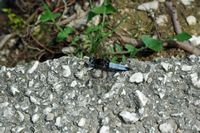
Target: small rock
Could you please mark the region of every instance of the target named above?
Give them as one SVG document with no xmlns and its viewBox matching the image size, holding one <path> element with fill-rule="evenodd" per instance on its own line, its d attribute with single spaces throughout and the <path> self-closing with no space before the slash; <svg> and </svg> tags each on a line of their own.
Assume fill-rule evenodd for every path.
<svg viewBox="0 0 200 133">
<path fill-rule="evenodd" d="M 198 74 L 196 73 L 194 73 L 190 75 L 191 79 L 193 85 L 199 89 L 200 89 L 200 80 L 198 78 Z"/>
<path fill-rule="evenodd" d="M 35 62 L 31 68 L 27 71 L 29 74 L 32 74 L 37 68 L 39 64 L 39 61 L 35 61 Z"/>
<path fill-rule="evenodd" d="M 69 46 L 70 47 L 66 47 L 62 48 L 62 53 L 67 54 L 71 54 L 75 52 L 75 47 Z"/>
<path fill-rule="evenodd" d="M 40 105 L 40 103 L 35 97 L 31 96 L 30 97 L 30 101 L 35 104 Z"/>
<path fill-rule="evenodd" d="M 57 117 L 56 119 L 55 126 L 60 127 L 62 126 L 61 121 L 61 117 Z"/>
<path fill-rule="evenodd" d="M 166 72 L 168 71 L 171 66 L 169 63 L 161 62 L 161 65 Z"/>
<path fill-rule="evenodd" d="M 197 22 L 196 18 L 193 16 L 188 16 L 186 19 L 187 23 L 190 25 L 195 25 Z"/>
<path fill-rule="evenodd" d="M 24 117 L 23 113 L 22 113 L 19 111 L 17 111 L 20 122 L 23 122 L 25 117 Z"/>
<path fill-rule="evenodd" d="M 72 81 L 70 85 L 71 87 L 75 87 L 77 85 L 77 81 L 73 80 L 75 81 Z"/>
<path fill-rule="evenodd" d="M 99 131 L 99 133 L 109 133 L 110 127 L 108 126 L 102 126 Z"/>
<path fill-rule="evenodd" d="M 190 41 L 192 45 L 196 46 L 200 45 L 200 36 L 197 36 L 193 35 L 192 38 L 189 39 L 189 41 Z M 194 54 L 193 56 L 195 56 Z"/>
<path fill-rule="evenodd" d="M 140 101 L 141 106 L 145 106 L 149 99 L 141 92 L 138 90 L 136 90 L 135 94 L 139 100 L 139 103 Z"/>
<path fill-rule="evenodd" d="M 157 1 L 153 1 L 151 2 L 147 2 L 142 4 L 138 6 L 138 10 L 147 11 L 153 10 L 157 10 L 158 8 L 159 2 Z"/>
<path fill-rule="evenodd" d="M 133 123 L 137 122 L 140 118 L 139 117 L 136 113 L 131 113 L 127 111 L 124 111 L 120 112 L 119 116 L 121 116 L 125 123 Z"/>
<path fill-rule="evenodd" d="M 5 133 L 6 127 L 0 127 L 0 133 Z"/>
<path fill-rule="evenodd" d="M 78 123 L 79 128 L 80 127 L 84 127 L 84 126 L 86 122 L 86 118 L 81 118 L 79 122 Z"/>
<path fill-rule="evenodd" d="M 10 88 L 11 92 L 13 95 L 14 97 L 15 94 L 20 92 L 17 87 L 18 86 L 12 85 Z"/>
<path fill-rule="evenodd" d="M 62 65 L 63 70 L 64 68 L 63 75 L 63 76 L 67 78 L 68 77 L 71 75 L 71 71 L 69 66 L 67 65 Z"/>
<path fill-rule="evenodd" d="M 39 114 L 34 114 L 31 119 L 33 123 L 35 123 L 39 120 L 40 116 Z"/>
<path fill-rule="evenodd" d="M 143 82 L 143 74 L 140 72 L 134 74 L 130 77 L 129 81 L 133 83 L 139 83 Z"/>
<path fill-rule="evenodd" d="M 48 113 L 46 117 L 46 121 L 52 121 L 54 118 L 54 114 L 52 113 Z"/>
<path fill-rule="evenodd" d="M 160 125 L 159 124 L 159 129 L 161 132 L 162 133 L 175 133 L 177 129 L 177 125 L 174 121 L 170 120 L 168 121 L 167 122 Z"/>
<path fill-rule="evenodd" d="M 181 0 L 181 3 L 185 5 L 186 6 L 191 5 L 191 2 L 194 2 L 194 0 Z"/>
<path fill-rule="evenodd" d="M 156 23 L 160 26 L 165 26 L 166 24 L 166 22 L 168 22 L 167 16 L 165 15 L 159 15 L 156 19 Z"/>
<path fill-rule="evenodd" d="M 184 65 L 183 64 L 181 70 L 184 71 L 191 71 L 192 70 L 192 66 Z"/>
<path fill-rule="evenodd" d="M 102 71 L 101 70 L 98 70 L 94 71 L 95 72 L 91 75 L 95 78 L 100 78 L 102 75 Z"/>
</svg>

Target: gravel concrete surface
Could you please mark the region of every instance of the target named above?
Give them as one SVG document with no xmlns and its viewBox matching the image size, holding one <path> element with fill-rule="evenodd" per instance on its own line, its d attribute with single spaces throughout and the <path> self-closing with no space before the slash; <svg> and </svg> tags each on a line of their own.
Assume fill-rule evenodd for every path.
<svg viewBox="0 0 200 133">
<path fill-rule="evenodd" d="M 84 67 L 84 63 L 87 59 L 80 59 L 73 57 L 63 57 L 59 59 L 50 60 L 43 63 L 35 62 L 17 66 L 13 68 L 0 67 L 0 133 L 92 133 L 161 133 L 195 133 L 200 132 L 200 68 L 200 58 L 192 55 L 184 59 L 178 59 L 174 58 L 166 59 L 159 59 L 149 62 L 144 62 L 133 59 L 127 61 L 127 65 L 134 70 L 126 72 L 108 72 Z"/>
</svg>

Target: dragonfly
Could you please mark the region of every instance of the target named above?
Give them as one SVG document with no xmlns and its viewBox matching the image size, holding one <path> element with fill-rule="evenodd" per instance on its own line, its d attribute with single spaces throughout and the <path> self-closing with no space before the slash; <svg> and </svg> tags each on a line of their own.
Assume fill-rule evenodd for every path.
<svg viewBox="0 0 200 133">
<path fill-rule="evenodd" d="M 108 71 L 127 71 L 131 70 L 130 68 L 124 65 L 113 63 L 108 60 L 109 59 L 94 58 L 89 58 L 88 62 L 87 60 L 86 62 L 86 66 L 95 68 L 96 69 L 100 69 Z"/>
</svg>

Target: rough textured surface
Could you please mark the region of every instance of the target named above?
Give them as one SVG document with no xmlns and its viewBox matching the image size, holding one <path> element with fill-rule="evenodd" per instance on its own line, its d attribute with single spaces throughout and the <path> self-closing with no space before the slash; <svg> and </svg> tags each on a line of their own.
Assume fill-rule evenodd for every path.
<svg viewBox="0 0 200 133">
<path fill-rule="evenodd" d="M 34 62 L 13 68 L 0 67 L 0 133 L 6 133 L 13 132 L 18 133 L 22 132 L 26 133 L 37 132 L 35 133 L 46 132 L 57 133 L 61 132 L 68 133 L 80 132 L 78 133 L 94 133 L 98 132 L 103 133 L 134 133 L 138 132 L 143 133 L 147 132 L 152 133 L 171 133 L 175 132 L 182 133 L 189 132 L 187 133 L 200 132 L 200 80 L 199 76 L 200 72 L 200 57 L 191 56 L 186 59 L 160 59 L 150 62 L 142 62 L 135 60 L 128 60 L 128 65 L 134 70 L 127 72 L 108 72 L 96 70 L 92 70 L 84 67 L 84 61 L 76 58 L 65 57 L 51 61 L 47 61 L 43 63 Z M 130 78 L 136 73 L 139 73 L 140 77 L 144 79 L 133 79 L 141 82 L 131 82 Z"/>
</svg>

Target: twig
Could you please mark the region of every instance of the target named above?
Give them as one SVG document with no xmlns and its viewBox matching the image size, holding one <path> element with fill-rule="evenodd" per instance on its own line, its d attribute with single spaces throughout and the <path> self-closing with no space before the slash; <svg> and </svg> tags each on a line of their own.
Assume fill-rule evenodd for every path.
<svg viewBox="0 0 200 133">
<path fill-rule="evenodd" d="M 0 49 L 5 45 L 8 40 L 15 36 L 15 34 L 8 34 L 4 36 L 0 41 Z"/>
<path fill-rule="evenodd" d="M 42 44 L 34 37 L 31 35 L 31 38 L 40 46 L 46 50 L 51 53 L 53 53 L 55 52 L 46 47 Z"/>
<path fill-rule="evenodd" d="M 178 34 L 182 32 L 181 26 L 178 20 L 178 17 L 176 8 L 174 7 L 173 6 L 172 0 L 167 0 L 166 3 L 166 5 L 169 10 L 170 15 L 172 19 L 173 24 L 175 32 Z"/>
</svg>

